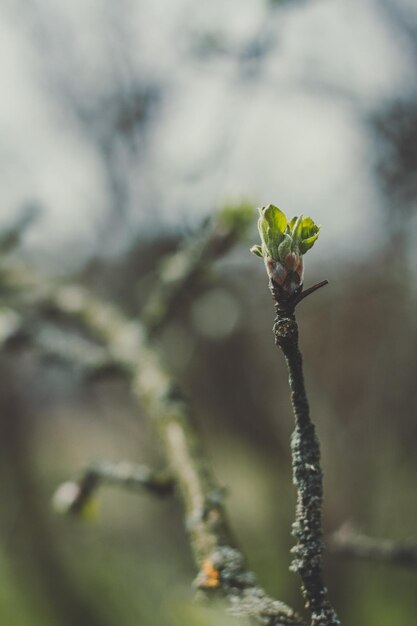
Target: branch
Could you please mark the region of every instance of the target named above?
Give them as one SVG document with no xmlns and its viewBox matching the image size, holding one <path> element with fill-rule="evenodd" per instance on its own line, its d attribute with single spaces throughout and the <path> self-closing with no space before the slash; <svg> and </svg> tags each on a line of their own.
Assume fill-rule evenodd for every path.
<svg viewBox="0 0 417 626">
<path fill-rule="evenodd" d="M 331 553 L 337 556 L 373 561 L 410 568 L 417 568 L 417 542 L 407 541 L 402 542 L 398 541 L 378 539 L 357 532 L 348 525 L 344 525 L 330 537 L 328 545 Z"/>
<path fill-rule="evenodd" d="M 279 299 L 279 289 L 270 278 L 270 287 L 276 307 L 276 315 L 274 327 L 275 342 L 283 350 L 289 373 L 289 383 L 295 422 L 295 428 L 291 441 L 293 473 L 293 481 L 297 489 L 296 517 L 293 526 L 293 535 L 298 541 L 292 550 L 294 558 L 290 569 L 300 574 L 302 582 L 302 591 L 306 607 L 311 613 L 311 626 L 338 626 L 340 622 L 328 598 L 322 572 L 323 541 L 322 518 L 321 510 L 323 496 L 322 473 L 320 462 L 320 448 L 314 425 L 310 418 L 308 401 L 305 388 L 301 355 L 298 344 L 298 327 L 295 317 L 294 306 L 303 299 L 299 295 L 296 303 Z M 305 296 L 317 289 L 313 288 L 305 292 Z"/>
<path fill-rule="evenodd" d="M 156 334 L 171 316 L 176 307 L 180 303 L 190 286 L 206 272 L 209 265 L 230 250 L 236 242 L 244 236 L 253 217 L 253 209 L 245 204 L 223 208 L 213 219 L 204 224 L 200 232 L 191 236 L 181 249 L 165 258 L 160 265 L 157 278 L 155 280 L 156 286 L 148 300 L 141 315 L 142 321 L 147 329 L 149 336 Z"/>
<path fill-rule="evenodd" d="M 189 539 L 199 573 L 195 585 L 206 592 L 217 592 L 229 599 L 234 614 L 252 617 L 257 623 L 272 626 L 287 626 L 303 623 L 293 610 L 283 603 L 268 596 L 256 583 L 254 575 L 247 569 L 242 552 L 237 548 L 228 525 L 222 501 L 222 490 L 213 475 L 196 430 L 190 408 L 179 390 L 160 362 L 159 356 L 148 340 L 145 327 L 138 322 L 126 319 L 118 310 L 77 286 L 67 286 L 63 287 L 38 283 L 33 276 L 25 279 L 22 273 L 17 273 L 20 287 L 24 287 L 23 301 L 34 309 L 55 312 L 62 316 L 67 316 L 81 324 L 85 330 L 104 346 L 111 362 L 117 364 L 130 381 L 132 393 L 139 407 L 143 407 L 159 433 L 170 472 L 183 502 Z M 8 286 L 13 292 L 13 281 L 9 277 Z"/>
<path fill-rule="evenodd" d="M 305 289 L 302 290 L 299 294 L 295 296 L 294 300 L 290 303 L 292 304 L 294 308 L 305 298 L 312 294 L 324 286 L 328 285 L 328 280 L 326 279 L 324 280 L 319 282 L 309 288 Z"/>
<path fill-rule="evenodd" d="M 91 502 L 98 488 L 102 486 L 112 486 L 134 491 L 141 491 L 146 490 L 160 496 L 173 494 L 174 484 L 172 479 L 167 473 L 154 471 L 143 465 L 134 465 L 124 462 L 115 463 L 103 462 L 97 462 L 88 467 L 77 480 L 66 482 L 60 485 L 54 495 L 53 500 L 54 507 L 58 512 L 79 515 L 83 513 Z"/>
<path fill-rule="evenodd" d="M 253 574 L 246 569 L 243 555 L 236 547 L 228 526 L 221 497 L 222 490 L 213 476 L 200 442 L 188 404 L 161 364 L 158 355 L 147 342 L 145 329 L 138 323 L 129 322 L 109 306 L 95 300 L 85 292 L 79 290 L 71 294 L 58 292 L 51 302 L 56 304 L 63 311 L 78 316 L 89 329 L 104 342 L 114 359 L 121 362 L 130 370 L 132 391 L 138 402 L 143 407 L 159 432 L 169 467 L 183 501 L 186 517 L 186 524 L 196 563 L 200 571 L 196 583 L 199 588 L 207 590 L 218 590 L 230 600 L 236 613 L 257 617 L 261 624 L 268 616 L 268 625 L 273 626 L 301 623 L 299 619 L 292 610 L 282 603 L 271 599 L 256 585 Z"/>
<path fill-rule="evenodd" d="M 49 357 L 74 364 L 81 368 L 86 375 L 94 375 L 103 371 L 120 369 L 121 364 L 114 362 L 104 348 L 87 341 L 75 333 L 69 336 L 68 329 L 63 331 L 54 324 L 45 324 L 45 320 L 39 314 L 38 307 L 39 300 L 47 300 L 48 284 L 40 285 L 38 280 L 25 268 L 13 264 L 6 267 L 0 267 L 0 290 L 3 296 L 3 302 L 10 298 L 10 315 L 0 316 L 0 346 L 14 345 L 17 339 L 19 345 L 29 344 L 38 349 L 42 356 Z M 201 278 L 210 264 L 229 251 L 238 240 L 245 237 L 253 217 L 253 208 L 245 203 L 223 207 L 211 220 L 206 220 L 200 231 L 195 234 L 176 252 L 167 256 L 160 264 L 156 284 L 141 314 L 141 319 L 149 337 L 154 336 L 170 318 L 177 305 L 196 280 Z M 23 308 L 25 315 L 16 311 L 16 291 L 23 295 Z M 3 334 L 2 317 L 8 323 Z M 11 314 L 13 318 L 13 328 L 9 328 Z"/>
</svg>

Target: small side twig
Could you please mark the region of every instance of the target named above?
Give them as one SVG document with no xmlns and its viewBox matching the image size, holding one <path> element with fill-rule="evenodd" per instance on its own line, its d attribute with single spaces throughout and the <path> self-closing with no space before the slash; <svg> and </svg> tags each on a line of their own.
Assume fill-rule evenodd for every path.
<svg viewBox="0 0 417 626">
<path fill-rule="evenodd" d="M 344 525 L 329 538 L 328 543 L 329 550 L 332 555 L 344 557 L 378 562 L 408 568 L 417 568 L 417 543 L 414 541 L 397 541 L 377 538 L 365 535 L 354 530 L 348 525 Z"/>
<path fill-rule="evenodd" d="M 76 480 L 66 482 L 60 485 L 54 495 L 53 502 L 56 509 L 60 512 L 78 515 L 82 513 L 86 506 L 90 503 L 98 488 L 104 486 L 121 487 L 128 490 L 137 491 L 148 491 L 156 495 L 163 496 L 171 494 L 174 488 L 174 482 L 172 478 L 167 472 L 155 471 L 144 465 L 135 465 L 125 462 L 113 463 L 101 461 L 94 463 L 84 470 L 80 477 Z"/>
<path fill-rule="evenodd" d="M 289 373 L 289 382 L 295 422 L 295 428 L 291 441 L 293 469 L 293 480 L 297 490 L 296 518 L 293 527 L 293 534 L 298 542 L 292 550 L 294 556 L 291 569 L 299 574 L 302 580 L 302 591 L 306 607 L 311 612 L 311 626 L 339 626 L 340 622 L 328 598 L 322 572 L 323 538 L 321 509 L 322 505 L 323 492 L 319 442 L 310 415 L 303 374 L 302 357 L 298 343 L 298 327 L 295 317 L 294 307 L 306 297 L 328 282 L 324 281 L 290 299 L 280 299 L 280 288 L 270 278 L 270 288 L 276 308 L 276 315 L 274 327 L 275 342 L 283 350 Z"/>
<path fill-rule="evenodd" d="M 304 289 L 298 294 L 295 297 L 291 302 L 291 303 L 294 308 L 305 298 L 324 286 L 328 285 L 328 280 L 326 279 L 322 281 L 321 281 L 310 287 L 304 290 Z"/>
</svg>

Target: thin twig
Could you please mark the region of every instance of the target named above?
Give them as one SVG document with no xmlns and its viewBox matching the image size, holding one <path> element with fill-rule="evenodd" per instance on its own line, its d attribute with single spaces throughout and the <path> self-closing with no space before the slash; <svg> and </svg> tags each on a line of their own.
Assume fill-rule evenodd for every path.
<svg viewBox="0 0 417 626">
<path fill-rule="evenodd" d="M 271 280 L 270 286 L 276 307 L 276 315 L 274 327 L 275 342 L 283 351 L 289 372 L 289 382 L 295 422 L 295 428 L 291 441 L 293 472 L 293 481 L 297 489 L 296 517 L 293 526 L 293 534 L 298 541 L 292 550 L 294 556 L 291 569 L 299 574 L 302 580 L 302 591 L 306 608 L 311 612 L 311 626 L 338 626 L 340 622 L 328 598 L 322 573 L 323 537 L 321 512 L 323 492 L 319 442 L 309 412 L 309 406 L 305 389 L 301 355 L 298 344 L 298 327 L 295 317 L 294 308 L 296 303 L 279 301 L 277 286 L 273 285 Z M 319 287 L 317 286 L 304 294 L 312 293 Z M 304 298 L 298 297 L 297 303 Z"/>
<path fill-rule="evenodd" d="M 374 538 L 360 533 L 354 530 L 349 525 L 344 525 L 329 538 L 328 543 L 329 550 L 331 554 L 338 556 L 373 561 L 409 568 L 417 569 L 417 543 L 414 541 L 398 541 Z"/>
<path fill-rule="evenodd" d="M 136 465 L 125 462 L 112 463 L 101 461 L 92 464 L 86 468 L 78 479 L 61 484 L 54 495 L 53 501 L 56 509 L 60 512 L 77 515 L 81 514 L 92 500 L 99 487 L 104 486 L 112 486 L 134 491 L 148 491 L 156 495 L 162 496 L 172 494 L 174 487 L 174 482 L 172 478 L 167 472 L 155 471 L 144 465 Z"/>
<path fill-rule="evenodd" d="M 310 287 L 304 290 L 304 289 L 296 296 L 292 304 L 293 304 L 294 308 L 305 298 L 324 286 L 328 285 L 328 280 L 326 279 L 322 281 L 321 281 Z"/>
</svg>

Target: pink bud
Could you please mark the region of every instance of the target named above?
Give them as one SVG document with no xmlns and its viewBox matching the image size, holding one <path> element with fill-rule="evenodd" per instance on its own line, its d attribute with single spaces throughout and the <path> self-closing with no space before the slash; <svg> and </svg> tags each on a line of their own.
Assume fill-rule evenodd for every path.
<svg viewBox="0 0 417 626">
<path fill-rule="evenodd" d="M 270 257 L 265 258 L 265 263 L 268 275 L 272 281 L 278 285 L 286 293 L 291 296 L 299 290 L 302 285 L 303 277 L 303 261 L 301 256 L 291 251 L 284 259 L 283 262 L 276 261 Z"/>
<path fill-rule="evenodd" d="M 303 269 L 303 261 L 301 256 L 294 252 L 289 252 L 284 259 L 284 264 L 286 268 L 295 272 L 302 277 Z"/>
<path fill-rule="evenodd" d="M 276 261 L 270 257 L 265 257 L 265 263 L 268 275 L 272 280 L 281 286 L 284 284 L 288 274 L 288 271 L 280 261 Z"/>
</svg>

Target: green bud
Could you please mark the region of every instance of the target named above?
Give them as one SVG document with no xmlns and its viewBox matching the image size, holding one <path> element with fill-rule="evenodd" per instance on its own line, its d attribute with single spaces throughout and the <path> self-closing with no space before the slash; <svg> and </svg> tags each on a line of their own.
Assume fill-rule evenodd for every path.
<svg viewBox="0 0 417 626">
<path fill-rule="evenodd" d="M 299 216 L 293 224 L 292 232 L 295 244 L 298 248 L 301 254 L 305 254 L 314 244 L 318 237 L 320 228 L 318 227 L 310 217 Z"/>
<path fill-rule="evenodd" d="M 310 217 L 296 216 L 288 221 L 284 213 L 277 207 L 271 204 L 259 209 L 260 216 L 258 222 L 258 228 L 261 240 L 261 245 L 256 245 L 251 248 L 251 252 L 257 256 L 263 258 L 270 278 L 290 294 L 301 288 L 303 277 L 303 261 L 302 257 L 314 244 L 318 237 L 320 229 Z"/>
<path fill-rule="evenodd" d="M 301 240 L 305 240 L 311 237 L 319 232 L 319 228 L 310 217 L 304 217 L 301 222 L 302 226 L 301 231 Z"/>
<path fill-rule="evenodd" d="M 260 209 L 259 208 L 260 216 L 258 223 L 258 228 L 262 242 L 269 256 L 276 259 L 279 255 L 278 250 L 279 246 L 283 240 L 287 229 L 287 220 L 285 214 L 280 209 L 273 205 L 269 205 Z"/>
</svg>

